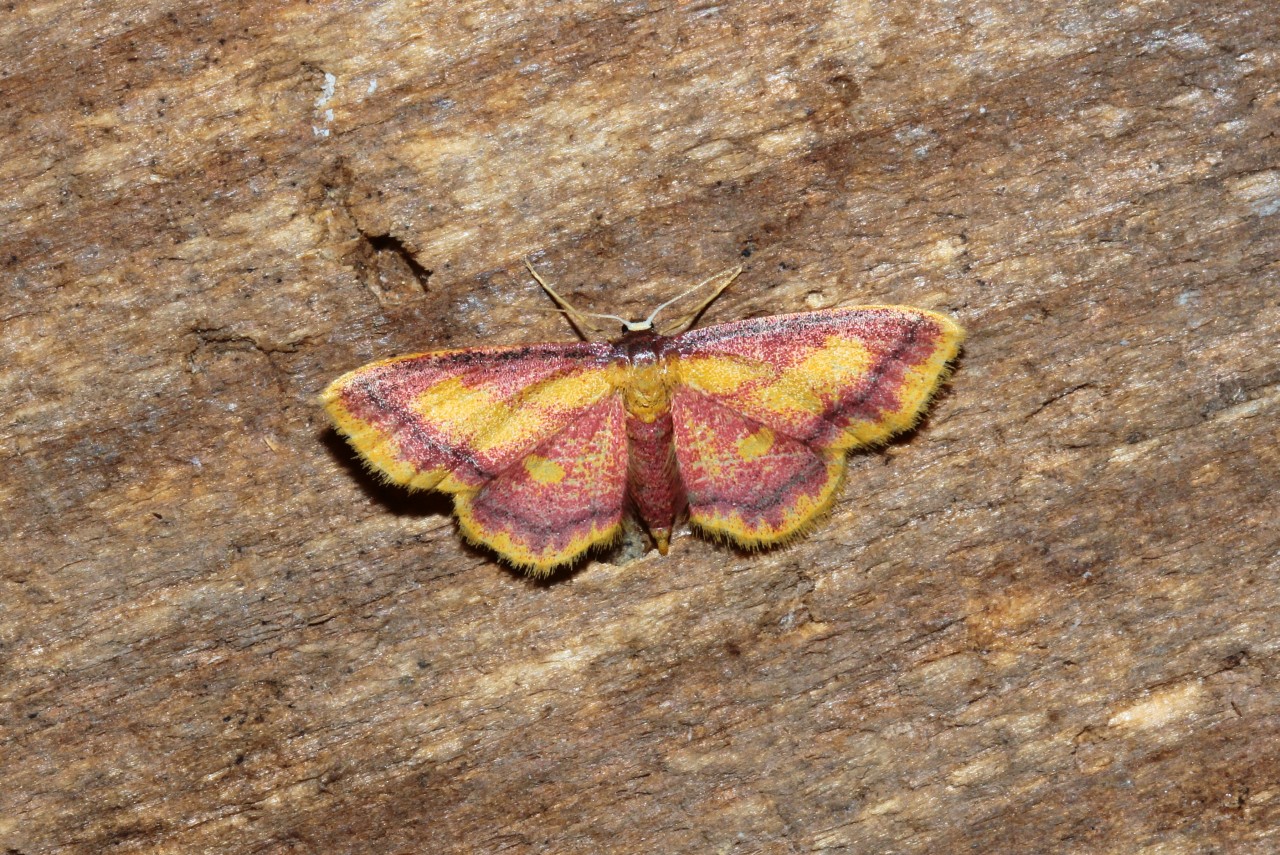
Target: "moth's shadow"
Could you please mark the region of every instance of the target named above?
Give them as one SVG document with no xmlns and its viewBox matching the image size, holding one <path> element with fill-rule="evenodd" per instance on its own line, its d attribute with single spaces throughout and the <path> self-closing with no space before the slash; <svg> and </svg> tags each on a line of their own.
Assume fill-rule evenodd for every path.
<svg viewBox="0 0 1280 855">
<path fill-rule="evenodd" d="M 365 466 L 359 456 L 333 427 L 324 430 L 321 440 L 335 461 L 342 466 L 368 497 L 395 515 L 414 518 L 436 515 L 451 517 L 453 511 L 451 499 L 445 494 L 433 491 L 411 491 L 399 486 L 387 483 Z"/>
</svg>

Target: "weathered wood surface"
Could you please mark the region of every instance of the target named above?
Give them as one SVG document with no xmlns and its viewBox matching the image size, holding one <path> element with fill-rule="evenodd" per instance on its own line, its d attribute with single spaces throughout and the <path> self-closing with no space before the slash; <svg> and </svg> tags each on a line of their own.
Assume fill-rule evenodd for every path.
<svg viewBox="0 0 1280 855">
<path fill-rule="evenodd" d="M 6 853 L 105 852 L 1275 852 L 1280 824 L 1280 539 L 1276 495 L 1280 458 L 1280 27 L 1272 2 L 962 3 L 175 3 L 82 4 L 11 4 L 0 22 L 0 263 L 0 486 L 5 559 L 0 570 L 0 844 Z M 636 315 L 697 278 L 743 259 L 747 270 L 704 322 L 862 302 L 905 302 L 954 312 L 972 334 L 950 390 L 921 429 L 883 453 L 859 457 L 832 518 L 796 546 L 753 557 L 685 536 L 667 556 L 589 565 L 546 586 L 529 582 L 460 542 L 442 500 L 375 486 L 325 426 L 314 397 L 331 377 L 375 357 L 445 346 L 568 338 L 518 261 L 526 253 L 587 308 Z"/>
</svg>

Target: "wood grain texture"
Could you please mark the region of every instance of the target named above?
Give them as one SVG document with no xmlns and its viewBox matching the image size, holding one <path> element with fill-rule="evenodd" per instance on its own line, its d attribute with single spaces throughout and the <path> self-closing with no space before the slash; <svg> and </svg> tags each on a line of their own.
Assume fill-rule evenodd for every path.
<svg viewBox="0 0 1280 855">
<path fill-rule="evenodd" d="M 7 853 L 730 852 L 1274 852 L 1280 821 L 1280 527 L 1276 496 L 1280 469 L 1280 23 L 1269 0 L 1140 3 L 574 2 L 75 3 L 12 4 L 0 21 L 0 535 L 0 845 Z M 325 426 L 315 395 L 335 376 L 373 358 L 442 347 L 569 338 L 519 263 L 526 253 L 583 308 L 635 316 L 703 276 L 742 260 L 747 269 L 705 322 L 866 302 L 914 304 L 953 313 L 971 332 L 958 372 L 924 426 L 883 453 L 853 458 L 849 483 L 828 522 L 795 547 L 749 556 L 683 537 L 669 555 L 593 562 L 540 586 L 462 544 L 441 500 L 378 488 Z"/>
</svg>

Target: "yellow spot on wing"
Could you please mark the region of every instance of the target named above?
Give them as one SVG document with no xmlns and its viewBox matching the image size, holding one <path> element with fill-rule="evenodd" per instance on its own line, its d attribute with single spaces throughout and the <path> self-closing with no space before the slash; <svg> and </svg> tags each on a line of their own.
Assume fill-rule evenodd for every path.
<svg viewBox="0 0 1280 855">
<path fill-rule="evenodd" d="M 775 437 L 773 431 L 766 427 L 761 427 L 758 431 L 740 440 L 737 444 L 737 450 L 740 457 L 744 460 L 752 460 L 760 457 L 767 453 L 773 446 Z"/>
<path fill-rule="evenodd" d="M 560 483 L 565 478 L 565 470 L 559 463 L 539 456 L 530 454 L 522 463 L 533 480 L 541 484 L 553 484 Z"/>
</svg>

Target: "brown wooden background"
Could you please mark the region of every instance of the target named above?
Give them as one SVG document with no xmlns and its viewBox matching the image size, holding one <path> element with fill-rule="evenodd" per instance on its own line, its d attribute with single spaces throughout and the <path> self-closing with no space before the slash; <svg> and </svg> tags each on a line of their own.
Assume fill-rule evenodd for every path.
<svg viewBox="0 0 1280 855">
<path fill-rule="evenodd" d="M 917 2 L 117 2 L 10 2 L 0 17 L 0 522 L 0 846 L 5 853 L 842 852 L 1273 853 L 1280 844 L 1280 538 L 1276 494 L 1280 464 L 1280 19 L 1271 0 L 1041 3 Z M 377 487 L 326 427 L 315 396 L 336 375 L 375 357 L 446 346 L 567 339 L 570 331 L 519 265 L 525 253 L 585 308 L 637 316 L 681 287 L 742 259 L 747 270 L 704 322 L 864 302 L 904 302 L 954 312 L 972 335 L 951 387 L 920 430 L 883 453 L 853 458 L 849 486 L 831 518 L 795 547 L 749 556 L 685 536 L 668 556 L 594 562 L 550 584 L 533 584 L 458 540 L 445 501 Z"/>
</svg>

